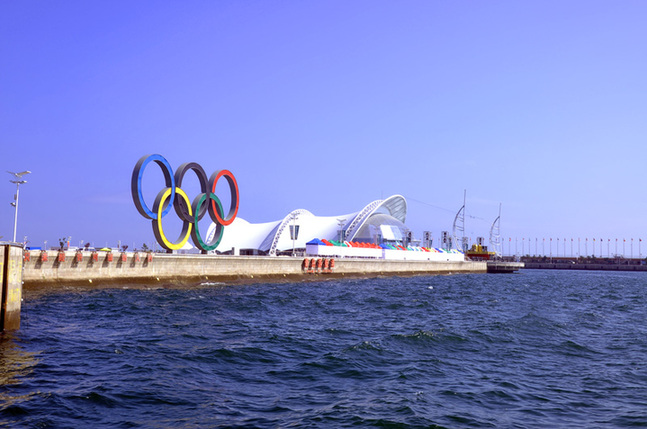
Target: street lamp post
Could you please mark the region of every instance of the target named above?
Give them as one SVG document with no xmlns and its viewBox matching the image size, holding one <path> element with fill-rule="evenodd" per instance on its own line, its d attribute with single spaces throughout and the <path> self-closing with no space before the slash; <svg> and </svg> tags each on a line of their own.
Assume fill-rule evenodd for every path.
<svg viewBox="0 0 647 429">
<path fill-rule="evenodd" d="M 18 173 L 8 171 L 8 173 L 16 177 L 17 180 L 10 180 L 10 182 L 16 184 L 16 193 L 14 197 L 15 201 L 10 204 L 14 207 L 15 211 L 14 217 L 13 240 L 11 241 L 16 242 L 17 226 L 18 203 L 19 201 L 19 186 L 28 182 L 25 180 L 21 180 L 23 176 L 30 173 L 30 171 L 25 171 Z"/>
</svg>

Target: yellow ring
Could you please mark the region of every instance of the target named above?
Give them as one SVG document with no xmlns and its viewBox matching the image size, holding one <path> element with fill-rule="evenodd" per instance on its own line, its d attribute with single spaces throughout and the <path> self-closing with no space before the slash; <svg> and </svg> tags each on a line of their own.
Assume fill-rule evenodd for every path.
<svg viewBox="0 0 647 429">
<path fill-rule="evenodd" d="M 162 240 L 165 247 L 172 250 L 177 250 L 182 248 L 187 242 L 191 234 L 192 224 L 189 222 L 183 221 L 185 224 L 188 223 L 187 231 L 184 237 L 177 243 L 172 243 L 168 241 L 163 231 L 162 224 L 162 212 L 164 207 L 164 203 L 171 193 L 172 189 L 171 188 L 167 188 L 160 201 L 157 216 L 157 221 L 160 237 Z M 191 204 L 187 195 L 181 188 L 177 187 L 175 189 L 176 195 L 179 195 L 186 201 L 190 217 L 192 214 L 192 209 Z"/>
</svg>

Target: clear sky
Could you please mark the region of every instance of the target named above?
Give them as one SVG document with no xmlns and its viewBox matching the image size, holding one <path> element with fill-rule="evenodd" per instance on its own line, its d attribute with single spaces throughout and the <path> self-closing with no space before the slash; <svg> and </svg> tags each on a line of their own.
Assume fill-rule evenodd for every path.
<svg viewBox="0 0 647 429">
<path fill-rule="evenodd" d="M 18 239 L 27 236 L 30 245 L 55 244 L 61 236 L 71 236 L 72 244 L 116 245 L 118 240 L 136 246 L 154 241 L 151 224 L 137 213 L 130 195 L 130 176 L 139 157 L 154 152 L 165 156 L 174 168 L 186 161 L 198 162 L 210 173 L 221 168 L 233 171 L 240 188 L 240 217 L 252 222 L 276 221 L 298 207 L 323 216 L 355 212 L 373 200 L 399 193 L 408 198 L 408 225 L 419 238 L 424 230 L 449 230 L 467 189 L 467 234 L 486 237 L 502 203 L 502 236 L 518 238 L 647 238 L 647 201 L 645 197 L 647 150 L 647 4 L 643 1 L 324 1 L 1 1 L 0 5 L 0 165 L 0 236 L 12 237 L 14 186 L 7 171 L 33 171 L 20 189 Z M 162 188 L 161 175 L 151 168 L 147 196 Z"/>
</svg>

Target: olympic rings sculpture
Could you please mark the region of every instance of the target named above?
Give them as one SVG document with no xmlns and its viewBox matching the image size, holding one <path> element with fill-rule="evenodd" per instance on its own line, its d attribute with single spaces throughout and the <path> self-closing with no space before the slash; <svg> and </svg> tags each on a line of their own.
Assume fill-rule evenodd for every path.
<svg viewBox="0 0 647 429">
<path fill-rule="evenodd" d="M 131 189 L 133 200 L 137 209 L 142 216 L 152 220 L 153 231 L 159 244 L 167 250 L 176 250 L 182 248 L 191 236 L 195 246 L 204 252 L 216 249 L 222 238 L 224 227 L 231 224 L 237 215 L 239 199 L 238 185 L 234 176 L 229 170 L 221 170 L 214 172 L 208 180 L 204 170 L 199 164 L 192 162 L 181 164 L 174 174 L 169 163 L 163 156 L 156 154 L 142 156 L 134 167 L 131 182 Z M 152 210 L 146 205 L 142 193 L 142 179 L 145 168 L 152 162 L 161 168 L 164 178 L 166 187 L 160 191 L 155 199 Z M 177 240 L 170 242 L 164 233 L 162 225 L 162 218 L 168 214 L 171 208 L 171 203 L 182 223 L 182 230 Z M 201 191 L 191 203 L 187 194 L 181 187 L 184 176 L 191 170 L 198 178 Z M 216 195 L 216 186 L 220 178 L 225 178 L 229 186 L 231 201 L 227 216 L 224 215 L 224 210 L 221 201 Z M 215 234 L 210 242 L 205 242 L 199 230 L 198 223 L 207 212 L 216 226 Z"/>
</svg>

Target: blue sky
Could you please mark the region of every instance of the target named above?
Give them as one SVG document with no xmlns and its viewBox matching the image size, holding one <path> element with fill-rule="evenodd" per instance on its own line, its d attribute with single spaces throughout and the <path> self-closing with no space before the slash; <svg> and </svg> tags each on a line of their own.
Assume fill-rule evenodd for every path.
<svg viewBox="0 0 647 429">
<path fill-rule="evenodd" d="M 140 156 L 159 152 L 175 167 L 188 160 L 200 163 L 208 173 L 225 168 L 235 173 L 240 189 L 240 217 L 255 223 L 280 219 L 293 209 L 304 208 L 320 216 L 355 212 L 371 201 L 394 194 L 404 194 L 409 204 L 407 224 L 419 238 L 424 230 L 449 230 L 467 189 L 467 234 L 487 236 L 501 202 L 503 209 L 502 234 L 506 237 L 646 238 L 645 166 L 647 159 L 647 3 L 640 1 L 501 1 L 461 2 L 427 1 L 394 2 L 172 1 L 34 1 L 0 3 L 0 169 L 31 172 L 20 192 L 18 235 L 35 246 L 71 235 L 73 244 L 116 245 L 118 240 L 137 246 L 154 241 L 151 224 L 137 213 L 130 195 L 130 175 Z M 14 186 L 7 173 L 0 183 L 0 236 L 12 238 Z M 153 196 L 162 185 L 153 168 L 147 175 L 149 194 Z"/>
</svg>

